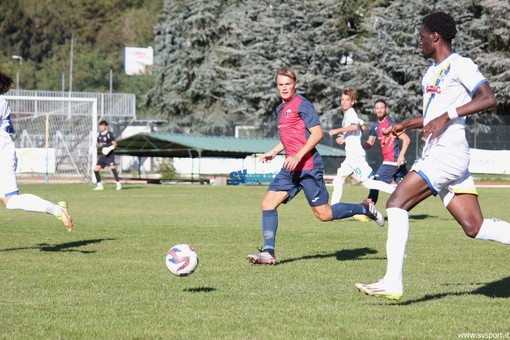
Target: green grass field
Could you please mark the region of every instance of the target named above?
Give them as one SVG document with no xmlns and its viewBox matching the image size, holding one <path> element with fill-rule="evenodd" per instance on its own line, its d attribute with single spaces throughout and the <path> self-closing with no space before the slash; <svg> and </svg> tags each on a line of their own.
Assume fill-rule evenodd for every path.
<svg viewBox="0 0 510 340">
<path fill-rule="evenodd" d="M 330 339 L 453 339 L 460 333 L 505 333 L 510 337 L 510 247 L 493 242 L 470 240 L 436 198 L 430 198 L 411 212 L 411 230 L 405 270 L 406 289 L 403 299 L 397 303 L 369 297 L 358 292 L 354 286 L 356 282 L 372 283 L 384 274 L 386 263 L 385 257 L 386 227 L 380 229 L 373 222 L 363 223 L 351 219 L 323 224 L 315 219 L 302 194 L 291 203 L 279 209 L 280 222 L 277 243 L 278 266 L 251 266 L 244 257 L 261 245 L 259 201 L 265 193 L 266 187 L 217 187 L 201 185 L 127 185 L 118 193 L 110 183 L 103 192 L 94 192 L 89 184 L 43 185 L 22 185 L 22 191 L 36 194 L 53 201 L 67 199 L 75 222 L 74 230 L 70 233 L 50 215 L 0 209 L 0 338 L 69 339 L 122 339 L 131 338 L 154 339 L 269 339 L 317 338 Z M 189 243 L 197 249 L 201 259 L 198 269 L 191 277 L 179 278 L 169 274 L 164 262 L 167 250 L 177 243 Z M 510 220 L 508 205 L 509 189 L 490 189 L 480 188 L 480 200 L 486 216 Z M 364 188 L 348 186 L 344 190 L 344 202 L 360 202 L 366 194 Z M 382 192 L 379 207 L 384 207 L 387 196 Z"/>
</svg>

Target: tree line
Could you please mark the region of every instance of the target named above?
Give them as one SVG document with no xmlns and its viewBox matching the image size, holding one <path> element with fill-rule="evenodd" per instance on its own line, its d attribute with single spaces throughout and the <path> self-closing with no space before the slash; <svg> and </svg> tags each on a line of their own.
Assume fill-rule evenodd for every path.
<svg viewBox="0 0 510 340">
<path fill-rule="evenodd" d="M 507 0 L 459 0 L 455 1 L 381 0 L 139 0 L 20 0 L 0 2 L 0 68 L 12 75 L 19 74 L 21 89 L 69 90 L 70 46 L 73 41 L 73 91 L 109 91 L 111 69 L 113 73 L 113 91 L 137 93 L 139 114 L 156 115 L 168 121 L 167 129 L 176 132 L 232 135 L 236 125 L 255 125 L 258 136 L 274 135 L 274 109 L 279 101 L 274 84 L 274 74 L 277 68 L 286 65 L 296 68 L 300 79 L 299 91 L 313 101 L 326 128 L 340 123 L 339 92 L 346 86 L 355 86 L 361 95 L 356 108 L 368 120 L 374 100 L 379 97 L 387 100 L 393 117 L 398 120 L 421 113 L 420 79 L 430 60 L 422 59 L 418 46 L 417 30 L 422 17 L 430 12 L 441 10 L 449 13 L 457 20 L 459 33 L 453 44 L 456 51 L 475 60 L 498 96 L 498 107 L 477 117 L 482 126 L 503 119 L 510 106 L 510 10 Z M 155 62 L 150 76 L 125 76 L 123 68 L 123 50 L 124 46 L 154 46 Z M 21 56 L 23 61 L 12 59 L 13 55 Z"/>
<path fill-rule="evenodd" d="M 160 22 L 155 29 L 156 56 L 155 83 L 148 96 L 147 104 L 156 108 L 170 122 L 169 129 L 197 133 L 232 134 L 235 125 L 252 125 L 258 127 L 260 136 L 274 134 L 274 109 L 278 103 L 274 82 L 274 74 L 277 68 L 285 65 L 294 67 L 298 71 L 300 79 L 299 90 L 313 101 L 326 127 L 340 123 L 339 92 L 346 86 L 355 86 L 359 92 L 358 110 L 367 117 L 376 98 L 384 98 L 389 102 L 392 114 L 398 120 L 421 113 L 421 77 L 430 61 L 423 59 L 418 47 L 418 31 L 421 18 L 431 12 L 441 10 L 449 13 L 457 20 L 459 33 L 453 44 L 457 52 L 475 60 L 494 88 L 499 100 L 497 109 L 482 115 L 478 121 L 488 123 L 499 118 L 493 114 L 507 112 L 510 100 L 509 79 L 509 37 L 508 2 L 495 0 L 459 0 L 454 2 L 410 0 L 376 1 L 301 0 L 285 1 L 270 1 L 216 0 L 188 1 L 166 0 Z"/>
</svg>

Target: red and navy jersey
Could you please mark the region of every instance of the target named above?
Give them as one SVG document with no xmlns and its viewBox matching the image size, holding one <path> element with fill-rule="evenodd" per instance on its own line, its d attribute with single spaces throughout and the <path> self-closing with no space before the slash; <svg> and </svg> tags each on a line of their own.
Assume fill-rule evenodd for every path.
<svg viewBox="0 0 510 340">
<path fill-rule="evenodd" d="M 107 131 L 103 134 L 100 132 L 98 133 L 97 140 L 99 147 L 97 148 L 98 154 L 101 154 L 101 149 L 104 147 L 109 147 L 111 146 L 113 141 L 115 141 L 115 137 L 114 134 L 109 131 Z"/>
<path fill-rule="evenodd" d="M 279 135 L 287 156 L 295 155 L 304 146 L 310 135 L 309 129 L 320 124 L 320 120 L 318 115 L 311 102 L 300 94 L 296 94 L 290 101 L 281 103 L 276 109 L 278 125 Z M 315 148 L 302 158 L 295 171 L 318 169 L 323 169 L 324 165 L 321 157 Z"/>
<path fill-rule="evenodd" d="M 370 136 L 375 136 L 379 141 L 383 157 L 383 163 L 389 164 L 396 163 L 398 159 L 400 152 L 400 147 L 398 138 L 391 134 L 387 135 L 383 135 L 383 130 L 394 124 L 390 117 L 386 116 L 380 123 L 377 118 L 372 126 L 370 133 Z"/>
</svg>

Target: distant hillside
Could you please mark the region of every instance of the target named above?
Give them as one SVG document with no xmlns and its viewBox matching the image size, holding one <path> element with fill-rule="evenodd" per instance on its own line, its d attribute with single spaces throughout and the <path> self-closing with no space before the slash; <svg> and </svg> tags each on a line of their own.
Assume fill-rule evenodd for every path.
<svg viewBox="0 0 510 340">
<path fill-rule="evenodd" d="M 117 92 L 127 92 L 136 93 L 140 97 L 146 93 L 153 83 L 153 76 L 125 76 L 123 68 L 124 46 L 154 46 L 154 27 L 158 20 L 158 14 L 162 11 L 163 0 L 81 0 L 77 1 L 33 0 L 0 1 L 0 68 L 12 75 L 19 73 L 20 89 L 62 90 L 62 73 L 65 79 L 64 90 L 69 90 L 69 79 L 71 44 L 72 38 L 74 56 L 73 60 L 72 91 L 108 91 L 110 86 L 110 69 L 113 69 L 113 90 Z M 13 55 L 21 56 L 24 60 L 12 59 Z"/>
</svg>

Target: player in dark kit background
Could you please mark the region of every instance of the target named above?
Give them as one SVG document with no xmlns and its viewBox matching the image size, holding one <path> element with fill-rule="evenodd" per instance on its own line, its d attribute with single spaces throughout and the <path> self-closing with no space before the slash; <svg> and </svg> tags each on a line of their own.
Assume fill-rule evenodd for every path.
<svg viewBox="0 0 510 340">
<path fill-rule="evenodd" d="M 114 134 L 108 130 L 108 122 L 103 120 L 99 122 L 99 133 L 98 133 L 96 145 L 98 153 L 98 159 L 94 169 L 94 174 L 96 179 L 97 185 L 93 190 L 104 190 L 99 171 L 107 166 L 111 170 L 116 182 L 116 190 L 121 190 L 122 187 L 120 181 L 116 167 L 114 156 L 114 150 L 117 145 Z"/>
</svg>

